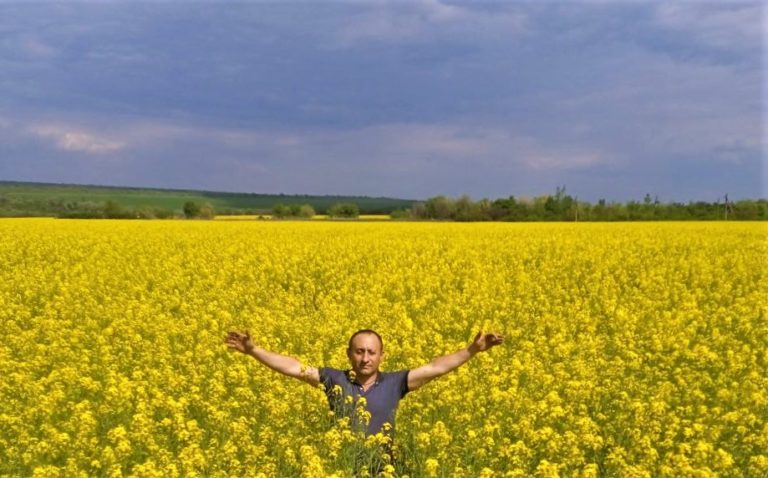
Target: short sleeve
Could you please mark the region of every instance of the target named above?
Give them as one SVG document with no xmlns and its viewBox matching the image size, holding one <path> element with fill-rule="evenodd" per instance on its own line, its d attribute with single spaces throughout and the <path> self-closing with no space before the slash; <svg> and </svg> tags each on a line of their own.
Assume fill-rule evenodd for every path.
<svg viewBox="0 0 768 478">
<path fill-rule="evenodd" d="M 333 386 L 333 381 L 331 375 L 332 375 L 331 370 L 327 367 L 322 367 L 318 369 L 320 382 L 324 387 L 327 394 L 332 390 Z"/>
<path fill-rule="evenodd" d="M 407 370 L 402 373 L 402 382 L 400 386 L 400 397 L 403 398 L 409 392 L 408 383 L 408 378 L 410 370 Z"/>
</svg>

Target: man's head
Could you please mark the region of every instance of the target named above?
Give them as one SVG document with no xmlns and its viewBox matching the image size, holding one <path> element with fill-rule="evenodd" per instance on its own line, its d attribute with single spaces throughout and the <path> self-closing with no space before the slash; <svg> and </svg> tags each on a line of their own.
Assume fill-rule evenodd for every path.
<svg viewBox="0 0 768 478">
<path fill-rule="evenodd" d="M 380 335 L 375 331 L 368 329 L 364 329 L 356 332 L 350 337 L 348 345 L 347 354 L 352 368 L 358 377 L 369 377 L 377 372 L 382 358 L 383 348 L 383 342 Z"/>
</svg>

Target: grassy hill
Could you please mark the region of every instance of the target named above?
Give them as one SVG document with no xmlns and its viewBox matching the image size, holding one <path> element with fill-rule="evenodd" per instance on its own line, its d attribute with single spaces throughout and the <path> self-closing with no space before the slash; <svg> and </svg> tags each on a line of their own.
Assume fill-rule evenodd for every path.
<svg viewBox="0 0 768 478">
<path fill-rule="evenodd" d="M 103 208 L 109 200 L 121 207 L 130 209 L 149 208 L 163 209 L 180 214 L 186 201 L 209 202 L 219 214 L 253 214 L 268 213 L 275 204 L 310 204 L 319 213 L 323 213 L 333 204 L 339 202 L 351 202 L 357 204 L 362 214 L 386 214 L 394 210 L 410 207 L 414 200 L 379 197 L 355 196 L 324 196 L 242 193 L 233 193 L 209 191 L 123 187 L 0 181 L 0 216 L 57 216 L 68 211 L 87 210 L 93 208 Z"/>
</svg>

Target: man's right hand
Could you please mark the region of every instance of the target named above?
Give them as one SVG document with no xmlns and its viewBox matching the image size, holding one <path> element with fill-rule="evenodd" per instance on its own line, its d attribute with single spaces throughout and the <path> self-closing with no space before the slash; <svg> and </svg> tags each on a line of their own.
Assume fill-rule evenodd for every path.
<svg viewBox="0 0 768 478">
<path fill-rule="evenodd" d="M 246 330 L 245 335 L 236 331 L 230 331 L 226 337 L 225 342 L 230 349 L 233 349 L 245 354 L 251 354 L 255 347 L 251 339 L 250 333 Z"/>
<path fill-rule="evenodd" d="M 319 369 L 309 366 L 303 366 L 298 359 L 268 351 L 260 347 L 258 349 L 253 343 L 249 331 L 246 330 L 244 334 L 236 331 L 232 331 L 228 332 L 225 342 L 228 347 L 250 356 L 270 368 L 284 375 L 301 380 L 313 386 L 317 386 L 320 382 Z"/>
</svg>

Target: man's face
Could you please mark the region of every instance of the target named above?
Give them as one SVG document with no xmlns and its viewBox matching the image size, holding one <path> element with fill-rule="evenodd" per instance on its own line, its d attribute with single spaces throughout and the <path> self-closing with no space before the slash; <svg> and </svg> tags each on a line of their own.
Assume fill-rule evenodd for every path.
<svg viewBox="0 0 768 478">
<path fill-rule="evenodd" d="M 358 334 L 353 340 L 351 348 L 347 352 L 352 368 L 358 376 L 369 376 L 378 371 L 382 356 L 381 344 L 375 335 L 366 333 Z"/>
</svg>

